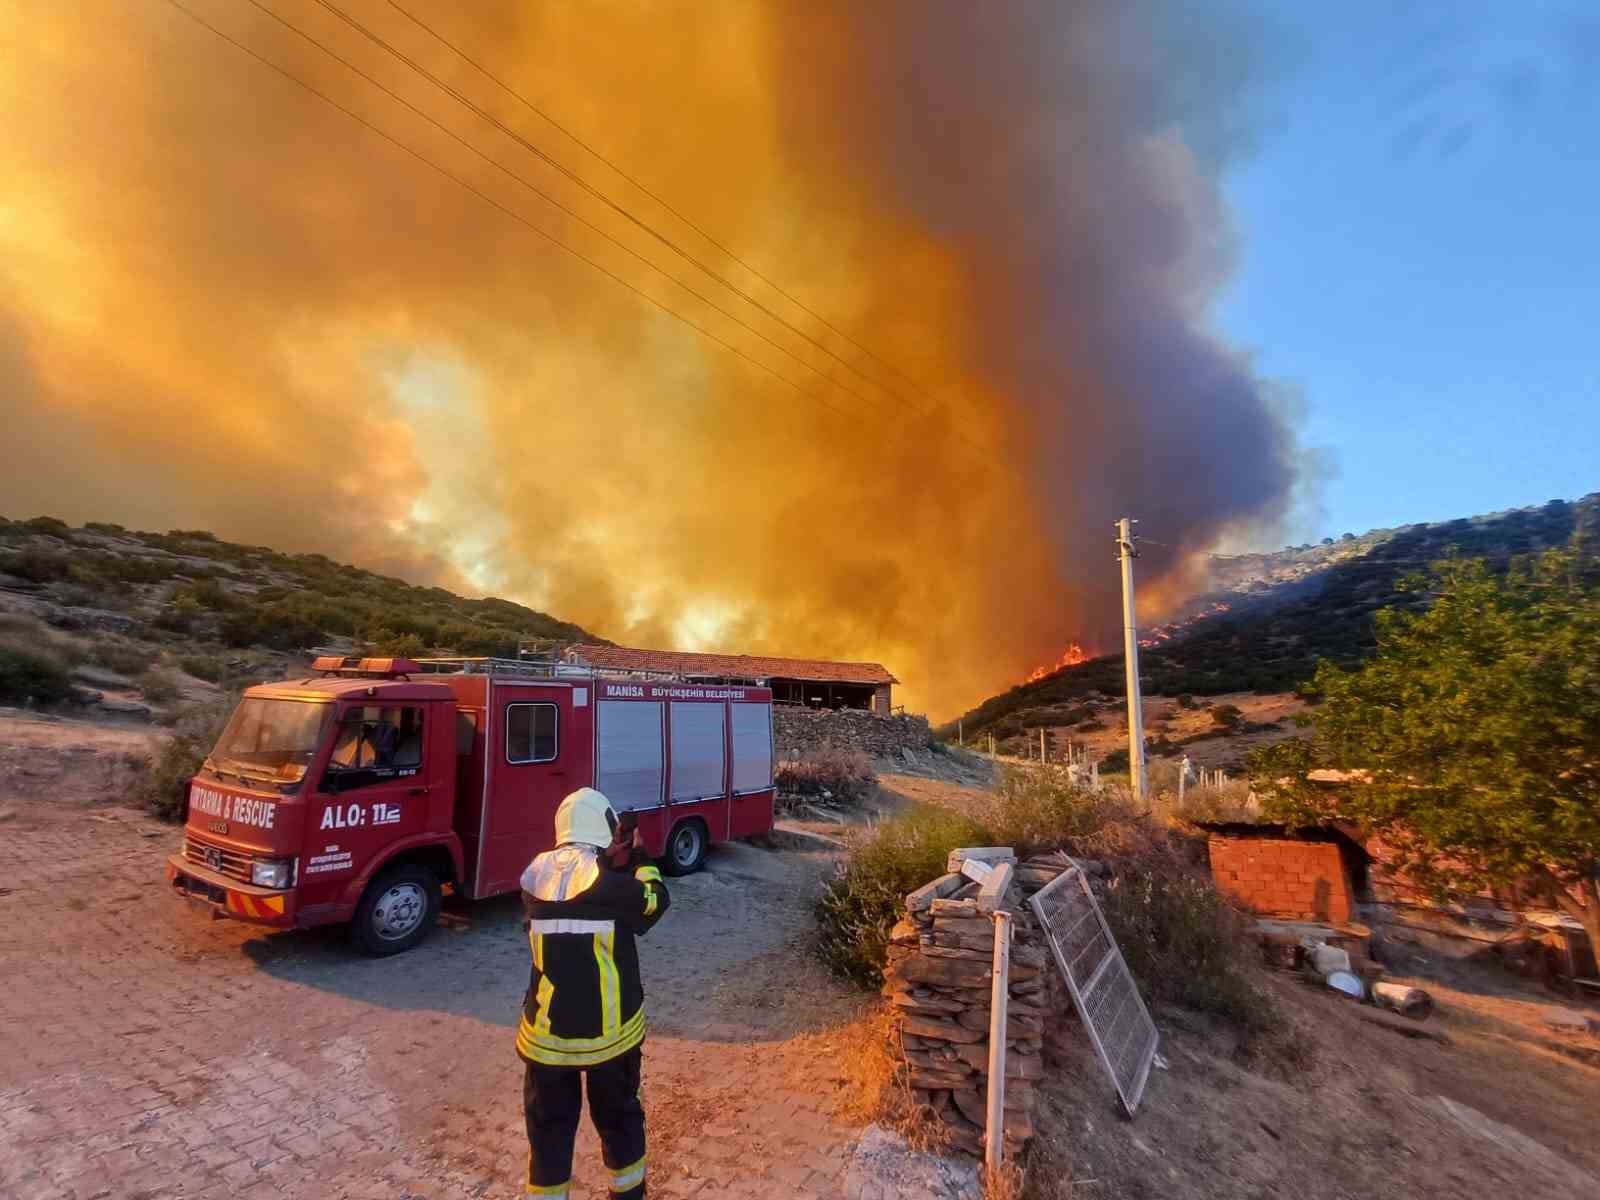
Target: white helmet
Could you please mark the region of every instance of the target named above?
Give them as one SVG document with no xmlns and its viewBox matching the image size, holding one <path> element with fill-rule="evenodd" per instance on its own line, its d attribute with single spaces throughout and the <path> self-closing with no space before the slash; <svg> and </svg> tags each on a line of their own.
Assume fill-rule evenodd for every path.
<svg viewBox="0 0 1600 1200">
<path fill-rule="evenodd" d="M 558 808 L 555 818 L 555 838 L 557 846 L 576 843 L 603 849 L 611 844 L 618 822 L 617 817 L 603 793 L 591 787 L 583 787 L 567 795 Z"/>
</svg>

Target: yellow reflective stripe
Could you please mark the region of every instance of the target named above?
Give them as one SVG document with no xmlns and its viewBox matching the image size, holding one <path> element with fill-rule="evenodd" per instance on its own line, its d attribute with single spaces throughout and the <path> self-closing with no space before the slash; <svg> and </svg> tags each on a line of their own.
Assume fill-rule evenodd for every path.
<svg viewBox="0 0 1600 1200">
<path fill-rule="evenodd" d="M 560 1184 L 552 1185 L 537 1185 L 530 1182 L 526 1184 L 525 1194 L 529 1196 L 554 1197 L 565 1197 L 569 1194 L 570 1180 Z"/>
<path fill-rule="evenodd" d="M 520 1022 L 517 1040 L 517 1050 L 524 1059 L 549 1065 L 574 1066 L 588 1066 L 607 1061 L 631 1049 L 642 1041 L 646 1030 L 643 1008 L 622 1027 L 619 1034 L 613 1038 L 570 1039 L 538 1034 L 525 1018 Z"/>
<path fill-rule="evenodd" d="M 635 879 L 643 883 L 661 882 L 662 878 L 659 868 L 653 865 L 646 865 L 636 868 L 634 874 Z"/>
<path fill-rule="evenodd" d="M 535 1033 L 542 1036 L 550 1033 L 551 1010 L 555 988 L 548 974 L 544 972 L 543 953 L 543 935 L 530 934 L 533 945 L 534 962 L 540 973 L 540 977 L 536 995 L 536 1020 Z"/>
<path fill-rule="evenodd" d="M 644 915 L 648 916 L 654 914 L 658 906 L 658 896 L 655 890 L 652 886 L 646 885 L 645 890 L 645 902 Z"/>
<path fill-rule="evenodd" d="M 616 1036 L 621 1027 L 620 1004 L 620 979 L 614 958 L 615 930 L 606 933 L 594 935 L 595 955 L 598 964 L 603 1036 Z"/>
<path fill-rule="evenodd" d="M 619 1193 L 637 1186 L 644 1181 L 646 1169 L 646 1157 L 641 1157 L 637 1162 L 612 1172 L 609 1185 L 612 1192 Z"/>
</svg>

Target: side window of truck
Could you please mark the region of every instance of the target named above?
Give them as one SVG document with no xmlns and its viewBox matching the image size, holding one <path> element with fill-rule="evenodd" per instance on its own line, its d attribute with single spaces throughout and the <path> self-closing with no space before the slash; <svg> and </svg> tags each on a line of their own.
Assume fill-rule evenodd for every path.
<svg viewBox="0 0 1600 1200">
<path fill-rule="evenodd" d="M 558 707 L 552 703 L 519 703 L 507 705 L 506 752 L 508 762 L 514 764 L 547 762 L 555 760 L 558 753 Z"/>
<path fill-rule="evenodd" d="M 333 790 L 347 790 L 414 773 L 421 767 L 423 752 L 423 710 L 419 707 L 367 706 L 347 710 L 337 727 L 334 746 L 328 765 L 328 786 Z"/>
</svg>

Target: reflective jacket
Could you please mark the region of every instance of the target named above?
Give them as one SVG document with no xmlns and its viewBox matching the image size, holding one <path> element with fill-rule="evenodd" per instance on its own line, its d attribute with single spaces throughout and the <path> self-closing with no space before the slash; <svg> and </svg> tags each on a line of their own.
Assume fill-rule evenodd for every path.
<svg viewBox="0 0 1600 1200">
<path fill-rule="evenodd" d="M 607 868 L 590 847 L 567 845 L 537 856 L 521 876 L 533 964 L 517 1038 L 517 1051 L 524 1060 L 547 1065 L 590 1066 L 608 1061 L 640 1044 L 646 1030 L 635 936 L 647 932 L 669 907 L 670 899 L 655 865 L 639 865 L 631 874 Z"/>
</svg>

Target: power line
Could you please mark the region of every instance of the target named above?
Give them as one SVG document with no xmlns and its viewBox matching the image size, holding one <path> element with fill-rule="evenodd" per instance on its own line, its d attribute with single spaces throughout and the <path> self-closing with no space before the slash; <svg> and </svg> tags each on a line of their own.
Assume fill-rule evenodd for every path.
<svg viewBox="0 0 1600 1200">
<path fill-rule="evenodd" d="M 327 0 L 314 1 L 382 50 L 520 146 L 714 282 L 719 284 L 869 385 L 879 389 L 921 417 L 929 415 L 926 409 L 878 381 L 723 275 L 711 269 L 673 239 L 665 235 L 559 161 L 449 83 L 440 78 L 357 19 Z M 848 387 L 792 352 L 790 356 L 857 399 L 881 405 L 883 401 Z M 978 450 L 987 450 L 957 429 L 951 430 Z"/>
<path fill-rule="evenodd" d="M 169 4 L 191 20 L 227 43 L 318 98 L 435 172 L 454 183 L 573 257 L 578 259 L 720 346 L 764 371 L 799 393 L 847 420 L 860 421 L 858 416 L 835 407 L 758 359 L 660 301 L 632 283 L 574 249 L 489 195 L 436 163 L 312 85 L 202 18 L 179 0 L 166 0 Z"/>
<path fill-rule="evenodd" d="M 533 155 L 683 260 L 775 321 L 873 386 L 889 390 L 734 283 L 706 266 L 676 242 L 654 228 L 476 103 L 471 98 L 437 76 L 358 20 L 327 0 L 314 0 L 318 5 L 333 14 L 370 41 Z"/>
<path fill-rule="evenodd" d="M 847 342 L 900 380 L 914 387 L 919 385 L 876 353 L 833 324 L 740 256 L 688 216 L 549 114 L 497 77 L 483 65 L 395 0 L 388 0 L 390 6 L 476 70 L 480 74 L 612 171 L 698 235 L 706 242 L 835 335 Z"/>
<path fill-rule="evenodd" d="M 840 390 L 861 400 L 870 399 L 844 385 L 772 338 L 665 270 L 660 266 L 500 162 L 423 110 L 265 5 L 261 0 L 247 0 L 251 5 L 419 117 L 550 205 L 606 240 L 636 260 L 660 274 L 687 293 Z"/>
</svg>

